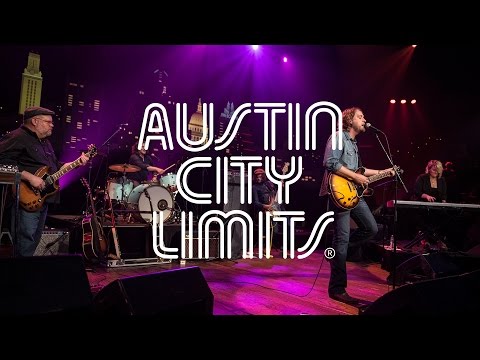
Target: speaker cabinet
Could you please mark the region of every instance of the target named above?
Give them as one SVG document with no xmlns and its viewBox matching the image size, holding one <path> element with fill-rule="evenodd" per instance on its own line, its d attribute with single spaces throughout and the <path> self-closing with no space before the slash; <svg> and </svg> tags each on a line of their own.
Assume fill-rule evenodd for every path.
<svg viewBox="0 0 480 360">
<path fill-rule="evenodd" d="M 44 230 L 41 237 L 40 241 L 34 253 L 34 256 L 57 255 L 66 254 L 70 253 L 69 252 L 69 232 L 65 230 Z"/>
<path fill-rule="evenodd" d="M 202 273 L 198 267 L 188 267 L 140 276 L 119 279 L 105 286 L 94 298 L 94 306 L 96 314 L 109 317 L 151 317 L 169 315 L 213 315 L 213 295 Z"/>
<path fill-rule="evenodd" d="M 457 275 L 473 271 L 480 269 L 480 257 L 471 256 L 467 253 L 443 252 L 438 253 L 418 254 L 408 259 L 396 267 L 395 276 L 396 284 L 400 285 L 409 282 L 428 279 L 434 279 L 453 275 Z M 393 273 L 388 277 L 392 280 Z"/>
<path fill-rule="evenodd" d="M 83 260 L 80 255 L 63 255 L 65 256 L 25 257 L 0 259 L 0 316 L 24 316 L 49 314 L 51 315 L 80 314 L 91 313 L 92 295 Z"/>
<path fill-rule="evenodd" d="M 450 276 L 431 280 L 427 280 L 401 286 L 385 294 L 370 305 L 367 309 L 359 314 L 363 315 L 377 316 L 392 315 L 398 316 L 413 315 L 425 316 L 444 315 L 465 315 L 472 316 L 480 314 L 480 270 L 454 276 Z"/>
</svg>

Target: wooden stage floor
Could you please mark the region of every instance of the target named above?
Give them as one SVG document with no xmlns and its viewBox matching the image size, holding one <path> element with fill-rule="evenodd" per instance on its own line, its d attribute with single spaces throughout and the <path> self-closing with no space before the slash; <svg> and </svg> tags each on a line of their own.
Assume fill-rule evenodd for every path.
<svg viewBox="0 0 480 360">
<path fill-rule="evenodd" d="M 278 250 L 273 250 L 274 257 L 270 259 L 241 259 L 233 261 L 225 259 L 205 260 L 187 260 L 185 266 L 176 261 L 170 263 L 129 266 L 112 268 L 92 267 L 87 273 L 93 294 L 98 293 L 103 287 L 119 278 L 138 276 L 186 267 L 195 266 L 199 267 L 214 296 L 214 315 L 358 315 L 358 308 L 330 299 L 327 293 L 330 266 L 323 256 L 323 252 L 315 252 L 305 259 L 284 259 Z M 348 262 L 347 266 L 348 270 L 348 292 L 355 297 L 372 302 L 391 289 L 386 280 L 389 273 L 381 268 L 380 263 L 362 265 Z"/>
</svg>

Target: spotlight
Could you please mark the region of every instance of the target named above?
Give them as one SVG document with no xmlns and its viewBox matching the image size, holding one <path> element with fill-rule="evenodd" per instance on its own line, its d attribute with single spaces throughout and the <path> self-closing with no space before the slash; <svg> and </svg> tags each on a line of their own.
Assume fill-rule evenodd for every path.
<svg viewBox="0 0 480 360">
<path fill-rule="evenodd" d="M 391 104 L 395 104 L 396 102 L 396 100 L 395 99 L 391 99 L 390 102 Z"/>
<path fill-rule="evenodd" d="M 254 50 L 258 50 L 259 46 L 260 45 L 252 45 L 252 49 Z"/>
<path fill-rule="evenodd" d="M 286 63 L 288 61 L 287 57 L 284 56 L 283 58 L 283 62 Z"/>
<path fill-rule="evenodd" d="M 411 100 L 411 104 L 415 104 L 416 103 L 416 99 L 412 99 L 414 100 Z"/>
<path fill-rule="evenodd" d="M 405 98 L 404 100 L 403 98 L 401 101 L 401 104 L 405 104 L 406 102 Z"/>
</svg>

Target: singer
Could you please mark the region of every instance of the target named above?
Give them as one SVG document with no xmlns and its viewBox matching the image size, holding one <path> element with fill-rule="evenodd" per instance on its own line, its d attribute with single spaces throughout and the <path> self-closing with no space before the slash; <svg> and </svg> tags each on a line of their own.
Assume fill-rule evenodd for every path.
<svg viewBox="0 0 480 360">
<path fill-rule="evenodd" d="M 346 290 L 347 286 L 347 276 L 346 267 L 347 255 L 349 261 L 363 261 L 362 245 L 373 238 L 378 231 L 377 224 L 372 213 L 362 196 L 356 207 L 350 210 L 339 209 L 329 200 L 329 210 L 334 210 L 334 236 L 332 242 L 332 246 L 335 251 L 335 255 L 330 261 L 331 272 L 328 290 L 329 297 L 338 301 L 357 306 L 362 301 L 349 295 Z M 363 166 L 357 145 L 356 136 L 366 131 L 367 124 L 362 110 L 357 107 L 347 108 L 342 112 L 343 126 L 343 150 L 332 150 L 332 135 L 328 140 L 325 149 L 323 164 L 325 168 L 324 176 L 319 196 L 327 195 L 333 190 L 329 188 L 329 175 L 333 173 L 353 181 L 358 185 L 367 186 L 369 181 L 368 177 L 380 173 L 380 171 L 366 168 L 363 174 L 355 171 Z M 355 231 L 350 232 L 350 217 L 354 220 L 358 227 Z M 393 168 L 382 170 L 391 171 L 394 175 Z"/>
<path fill-rule="evenodd" d="M 128 173 L 127 177 L 132 181 L 135 188 L 142 183 L 147 182 L 149 176 L 149 172 L 155 173 L 161 176 L 164 172 L 164 169 L 154 166 L 152 157 L 146 153 L 144 143 L 139 151 L 138 148 L 138 141 L 131 147 L 131 155 L 129 159 L 129 164 L 134 165 L 140 168 L 141 170 L 137 172 Z"/>
</svg>

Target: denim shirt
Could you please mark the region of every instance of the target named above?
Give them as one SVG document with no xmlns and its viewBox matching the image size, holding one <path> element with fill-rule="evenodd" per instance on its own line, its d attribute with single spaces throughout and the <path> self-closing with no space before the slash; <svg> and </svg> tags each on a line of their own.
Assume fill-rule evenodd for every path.
<svg viewBox="0 0 480 360">
<path fill-rule="evenodd" d="M 275 195 L 275 185 L 267 180 L 260 184 L 258 183 L 253 183 L 252 187 L 253 203 L 255 212 L 263 211 L 263 204 L 270 204 L 272 199 Z"/>
<path fill-rule="evenodd" d="M 328 176 L 330 172 L 335 172 L 344 166 L 353 171 L 357 170 L 359 166 L 359 159 L 357 143 L 356 139 L 352 139 L 347 131 L 343 131 L 343 150 L 338 149 L 332 150 L 332 136 L 328 140 L 325 149 L 323 164 L 326 170 L 323 179 L 319 195 L 322 196 L 328 194 Z"/>
</svg>

